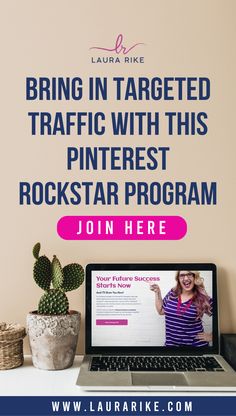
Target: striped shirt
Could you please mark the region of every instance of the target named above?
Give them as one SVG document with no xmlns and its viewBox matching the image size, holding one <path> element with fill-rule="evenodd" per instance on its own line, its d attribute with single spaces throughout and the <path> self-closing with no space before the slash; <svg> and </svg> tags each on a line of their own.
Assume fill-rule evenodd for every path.
<svg viewBox="0 0 236 416">
<path fill-rule="evenodd" d="M 163 300 L 163 307 L 165 314 L 166 341 L 165 344 L 167 346 L 188 346 L 205 347 L 209 345 L 209 343 L 196 338 L 196 335 L 202 332 L 204 332 L 202 320 L 197 315 L 197 311 L 193 301 L 188 308 L 188 301 L 181 303 L 179 311 L 178 310 L 178 298 L 174 295 L 172 290 L 167 294 Z M 210 304 L 212 309 L 212 299 L 210 299 Z"/>
</svg>

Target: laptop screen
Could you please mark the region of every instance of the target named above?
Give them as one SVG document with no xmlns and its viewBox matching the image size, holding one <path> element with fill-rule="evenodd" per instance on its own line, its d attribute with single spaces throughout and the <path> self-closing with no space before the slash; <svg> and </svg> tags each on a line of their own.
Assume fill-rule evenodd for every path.
<svg viewBox="0 0 236 416">
<path fill-rule="evenodd" d="M 92 267 L 89 274 L 91 307 L 90 311 L 91 337 L 91 347 L 98 347 L 125 350 L 135 348 L 146 349 L 159 347 L 165 349 L 172 349 L 207 350 L 212 348 L 216 329 L 215 322 L 217 318 L 216 297 L 216 286 L 213 277 L 215 268 L 208 265 L 185 264 L 173 265 L 153 265 L 149 264 L 145 270 L 145 265 L 130 265 L 126 268 L 112 265 L 109 271 L 109 265 L 97 269 Z"/>
</svg>

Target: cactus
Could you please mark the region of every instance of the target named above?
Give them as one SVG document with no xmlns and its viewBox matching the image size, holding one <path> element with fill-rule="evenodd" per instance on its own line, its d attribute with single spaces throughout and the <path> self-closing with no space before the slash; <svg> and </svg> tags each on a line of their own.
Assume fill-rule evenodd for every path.
<svg viewBox="0 0 236 416">
<path fill-rule="evenodd" d="M 52 273 L 52 284 L 55 289 L 59 289 L 62 288 L 64 278 L 61 265 L 60 262 L 56 256 L 54 254 L 52 262 L 52 269 L 51 267 Z"/>
<path fill-rule="evenodd" d="M 83 283 L 84 277 L 84 272 L 83 267 L 78 264 L 74 263 L 66 266 L 63 269 L 64 278 L 63 287 L 65 291 L 70 291 L 76 289 Z"/>
<path fill-rule="evenodd" d="M 33 248 L 33 254 L 36 260 L 34 265 L 33 274 L 34 279 L 38 286 L 45 291 L 39 302 L 38 309 L 38 314 L 51 314 L 49 315 L 67 314 L 69 310 L 69 303 L 65 292 L 76 289 L 84 282 L 84 271 L 81 265 L 74 263 L 67 265 L 63 269 L 58 258 L 54 255 L 51 262 L 46 256 L 39 256 L 40 249 L 41 247 L 39 242 Z"/>
<path fill-rule="evenodd" d="M 33 274 L 35 281 L 41 289 L 45 290 L 49 290 L 51 282 L 51 263 L 49 259 L 45 256 L 40 256 L 36 261 L 34 265 Z"/>
<path fill-rule="evenodd" d="M 66 295 L 62 290 L 58 289 L 50 289 L 50 290 L 43 294 L 39 302 L 38 311 L 38 313 L 42 314 L 57 315 L 64 314 L 68 313 L 69 307 L 69 303 L 68 299 Z"/>
<path fill-rule="evenodd" d="M 33 255 L 35 258 L 36 259 L 40 258 L 39 257 L 39 254 L 41 246 L 40 243 L 36 243 L 34 247 L 33 248 Z"/>
</svg>

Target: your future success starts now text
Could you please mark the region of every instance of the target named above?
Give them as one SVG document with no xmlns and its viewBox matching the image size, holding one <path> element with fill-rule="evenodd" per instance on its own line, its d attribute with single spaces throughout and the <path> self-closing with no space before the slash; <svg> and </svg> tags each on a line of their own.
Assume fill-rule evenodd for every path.
<svg viewBox="0 0 236 416">
<path fill-rule="evenodd" d="M 26 101 L 34 103 L 34 110 L 39 102 L 41 111 L 29 111 L 28 115 L 30 135 L 35 139 L 46 135 L 49 141 L 51 136 L 76 136 L 87 137 L 88 146 L 69 146 L 67 137 L 65 169 L 69 171 L 143 171 L 142 181 L 88 181 L 62 182 L 59 177 L 57 182 L 49 180 L 43 183 L 39 179 L 34 182 L 20 181 L 19 186 L 19 205 L 117 205 L 121 204 L 154 205 L 215 205 L 217 201 L 217 182 L 180 181 L 145 181 L 145 171 L 167 171 L 170 167 L 169 159 L 173 137 L 188 136 L 196 140 L 208 133 L 208 115 L 205 111 L 159 111 L 159 102 L 191 102 L 191 110 L 195 101 L 205 103 L 211 98 L 211 84 L 208 77 L 112 77 L 91 77 L 84 79 L 77 77 L 26 77 Z M 42 111 L 42 102 L 47 102 L 49 107 L 49 101 L 78 102 L 79 111 L 49 111 L 47 107 Z M 117 108 L 121 109 L 120 102 L 131 103 L 132 110 L 136 108 L 135 102 L 143 102 L 144 109 L 148 108 L 148 102 L 153 102 L 157 111 L 140 111 L 140 104 L 137 111 L 115 111 L 113 107 L 117 102 Z M 142 145 L 147 143 L 150 136 L 155 137 L 167 137 L 165 146 Z M 88 103 L 92 101 L 99 102 L 99 111 L 81 111 L 81 102 Z M 121 136 L 120 145 L 112 146 L 103 145 L 103 138 L 117 138 Z M 133 146 L 124 145 L 125 137 L 132 139 L 137 135 L 137 140 Z M 88 145 L 91 138 L 96 138 L 97 145 Z M 109 99 L 111 104 L 107 106 Z"/>
</svg>

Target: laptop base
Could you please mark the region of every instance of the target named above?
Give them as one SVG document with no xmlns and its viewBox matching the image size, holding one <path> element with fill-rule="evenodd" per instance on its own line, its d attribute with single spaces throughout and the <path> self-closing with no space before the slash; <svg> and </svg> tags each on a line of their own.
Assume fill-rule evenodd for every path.
<svg viewBox="0 0 236 416">
<path fill-rule="evenodd" d="M 225 371 L 220 373 L 202 372 L 198 373 L 194 372 L 178 372 L 174 373 L 152 372 L 120 372 L 116 371 L 98 372 L 89 371 L 92 356 L 85 356 L 81 366 L 79 375 L 76 384 L 82 389 L 88 391 L 215 391 L 236 392 L 236 373 L 220 355 L 215 356 L 223 367 Z"/>
</svg>

